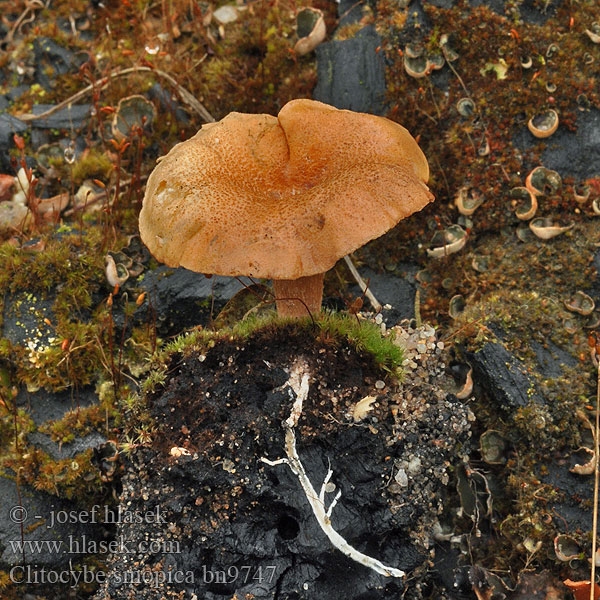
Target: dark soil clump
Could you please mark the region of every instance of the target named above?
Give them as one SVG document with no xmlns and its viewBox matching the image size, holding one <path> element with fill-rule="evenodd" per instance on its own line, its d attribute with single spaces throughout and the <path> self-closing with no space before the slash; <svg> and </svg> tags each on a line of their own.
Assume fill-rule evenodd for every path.
<svg viewBox="0 0 600 600">
<path fill-rule="evenodd" d="M 440 351 L 424 357 L 409 385 L 403 387 L 390 377 L 384 389 L 379 389 L 386 374 L 378 369 L 369 355 L 359 353 L 346 341 L 318 336 L 309 328 L 291 326 L 273 330 L 264 328 L 245 340 L 223 339 L 210 348 L 171 356 L 165 385 L 149 397 L 149 408 L 160 430 L 153 448 L 136 449 L 127 470 L 121 506 L 140 514 L 160 514 L 159 522 L 143 525 L 121 523 L 119 533 L 129 546 L 140 547 L 141 538 L 152 542 L 153 551 L 115 553 L 106 590 L 112 599 L 126 598 L 135 590 L 136 598 L 170 598 L 183 591 L 207 600 L 236 597 L 325 599 L 337 596 L 395 598 L 403 588 L 403 580 L 383 576 L 357 563 L 332 546 L 318 524 L 299 481 L 287 464 L 267 465 L 261 458 L 273 461 L 285 457 L 284 422 L 289 416 L 295 396 L 288 384 L 290 368 L 299 360 L 310 375 L 308 396 L 295 432 L 297 452 L 315 489 L 319 491 L 329 469 L 333 473 L 325 494 L 326 509 L 339 491 L 341 495 L 330 516 L 334 529 L 358 550 L 393 568 L 424 571 L 434 522 L 443 509 L 449 465 L 467 447 L 469 411 L 436 385 L 443 377 Z M 357 402 L 372 396 L 372 410 L 361 416 L 356 411 Z"/>
</svg>

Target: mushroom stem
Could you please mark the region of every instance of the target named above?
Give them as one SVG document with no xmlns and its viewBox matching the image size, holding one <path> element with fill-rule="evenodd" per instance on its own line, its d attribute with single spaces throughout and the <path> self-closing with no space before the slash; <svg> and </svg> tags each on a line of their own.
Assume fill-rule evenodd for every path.
<svg viewBox="0 0 600 600">
<path fill-rule="evenodd" d="M 304 317 L 309 316 L 309 312 L 314 315 L 318 314 L 321 309 L 324 273 L 313 275 L 291 280 L 273 280 L 273 284 L 278 314 L 282 316 L 297 317 Z"/>
</svg>

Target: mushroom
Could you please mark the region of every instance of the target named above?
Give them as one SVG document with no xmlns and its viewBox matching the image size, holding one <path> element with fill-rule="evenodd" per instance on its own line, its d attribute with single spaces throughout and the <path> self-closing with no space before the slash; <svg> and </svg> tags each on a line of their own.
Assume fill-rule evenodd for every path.
<svg viewBox="0 0 600 600">
<path fill-rule="evenodd" d="M 308 7 L 299 11 L 296 19 L 297 23 L 297 33 L 299 38 L 294 47 L 294 51 L 297 56 L 304 56 L 316 48 L 326 37 L 326 27 L 323 12 L 318 9 Z"/>
<path fill-rule="evenodd" d="M 557 130 L 559 123 L 558 113 L 554 110 L 549 110 L 549 111 L 536 115 L 528 121 L 528 130 L 537 138 L 546 138 L 552 135 Z"/>
<path fill-rule="evenodd" d="M 139 221 L 141 238 L 156 259 L 172 267 L 180 266 L 203 273 L 272 279 L 279 314 L 298 317 L 320 312 L 324 274 L 340 258 L 381 235 L 434 199 L 425 184 L 429 174 L 426 158 L 408 131 L 393 121 L 381 117 L 337 109 L 319 102 L 302 99 L 290 101 L 277 115 L 231 113 L 219 122 L 204 125 L 194 137 L 175 146 L 158 164 L 149 177 Z"/>
</svg>

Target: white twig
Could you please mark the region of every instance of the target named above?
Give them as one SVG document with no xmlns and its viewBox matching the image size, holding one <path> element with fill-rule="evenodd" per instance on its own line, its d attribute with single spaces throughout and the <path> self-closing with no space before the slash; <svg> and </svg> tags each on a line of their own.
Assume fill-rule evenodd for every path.
<svg viewBox="0 0 600 600">
<path fill-rule="evenodd" d="M 294 428 L 297 424 L 302 412 L 303 404 L 308 395 L 309 387 L 309 377 L 308 373 L 302 371 L 303 367 L 303 363 L 297 362 L 291 370 L 290 377 L 288 384 L 290 388 L 295 394 L 295 399 L 292 408 L 291 414 L 285 422 L 286 428 Z M 291 392 L 290 395 L 293 399 Z"/>
<path fill-rule="evenodd" d="M 285 458 L 283 458 L 272 461 L 264 457 L 260 457 L 260 461 L 270 466 L 275 466 L 283 464 L 289 464 L 288 460 Z"/>
<path fill-rule="evenodd" d="M 374 310 L 378 313 L 382 310 L 382 306 L 375 297 L 362 278 L 359 273 L 348 254 L 343 258 L 351 273 L 355 279 L 361 290 L 366 296 L 371 304 Z"/>
<path fill-rule="evenodd" d="M 296 394 L 290 417 L 284 421 L 285 437 L 285 449 L 287 458 L 271 461 L 265 458 L 261 458 L 262 462 L 271 465 L 288 464 L 293 473 L 297 476 L 306 497 L 321 528 L 331 542 L 336 548 L 355 561 L 372 569 L 381 575 L 402 578 L 405 574 L 402 570 L 387 566 L 376 559 L 361 553 L 347 542 L 333 527 L 330 519 L 334 507 L 341 496 L 341 491 L 338 492 L 327 510 L 325 506 L 325 489 L 334 472 L 329 467 L 318 495 L 307 475 L 296 449 L 296 440 L 294 430 L 302 413 L 302 405 L 308 394 L 308 375 L 305 371 L 300 378 L 298 368 L 294 368 L 288 384 Z"/>
</svg>

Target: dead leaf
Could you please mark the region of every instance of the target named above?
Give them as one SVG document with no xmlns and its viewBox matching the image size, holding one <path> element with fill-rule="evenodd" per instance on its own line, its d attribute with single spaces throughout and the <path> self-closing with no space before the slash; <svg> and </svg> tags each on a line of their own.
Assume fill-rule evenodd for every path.
<svg viewBox="0 0 600 600">
<path fill-rule="evenodd" d="M 590 581 L 580 581 L 576 582 L 568 579 L 563 581 L 563 582 L 573 593 L 575 600 L 590 600 Z M 594 584 L 594 600 L 600 600 L 600 587 L 598 584 Z"/>
<path fill-rule="evenodd" d="M 353 411 L 353 416 L 354 422 L 359 422 L 363 420 L 373 408 L 373 404 L 376 402 L 377 398 L 376 396 L 371 396 L 369 395 L 364 398 L 355 404 Z"/>
<path fill-rule="evenodd" d="M 12 189 L 14 185 L 15 180 L 14 176 L 9 175 L 5 174 L 0 174 L 0 201 L 4 201 L 10 199 L 12 195 Z"/>
<path fill-rule="evenodd" d="M 580 449 L 587 452 L 593 456 L 587 463 L 583 464 L 577 464 L 572 467 L 569 471 L 576 474 L 583 475 L 589 475 L 594 473 L 596 465 L 596 456 L 594 451 L 588 448 L 584 447 Z"/>
</svg>

